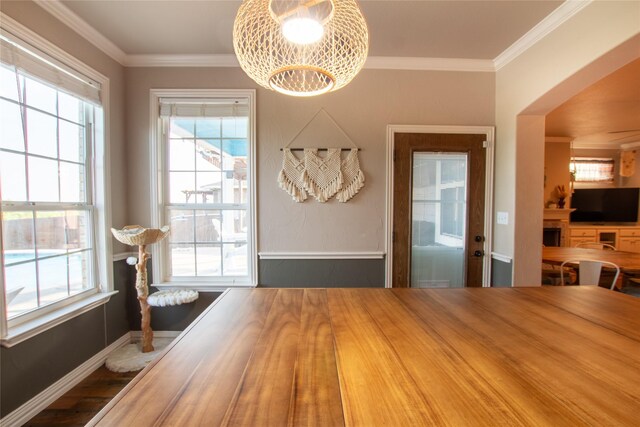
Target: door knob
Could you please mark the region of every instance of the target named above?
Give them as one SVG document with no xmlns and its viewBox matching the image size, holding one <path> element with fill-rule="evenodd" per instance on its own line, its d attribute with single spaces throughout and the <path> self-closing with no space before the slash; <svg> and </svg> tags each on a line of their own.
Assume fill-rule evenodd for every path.
<svg viewBox="0 0 640 427">
<path fill-rule="evenodd" d="M 474 239 L 476 242 L 480 242 L 484 241 L 484 236 L 478 235 L 476 235 Z"/>
<path fill-rule="evenodd" d="M 473 255 L 476 257 L 482 257 L 484 255 L 483 251 L 479 250 L 475 250 L 477 251 L 474 251 Z"/>
</svg>

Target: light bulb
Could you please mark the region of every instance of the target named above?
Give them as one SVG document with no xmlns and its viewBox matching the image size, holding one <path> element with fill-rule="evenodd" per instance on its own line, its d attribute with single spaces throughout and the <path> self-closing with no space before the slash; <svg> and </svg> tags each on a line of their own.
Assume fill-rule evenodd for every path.
<svg viewBox="0 0 640 427">
<path fill-rule="evenodd" d="M 282 25 L 282 31 L 285 38 L 293 43 L 304 45 L 315 43 L 321 39 L 324 33 L 324 28 L 319 22 L 313 19 L 304 17 L 294 17 L 284 21 Z"/>
</svg>

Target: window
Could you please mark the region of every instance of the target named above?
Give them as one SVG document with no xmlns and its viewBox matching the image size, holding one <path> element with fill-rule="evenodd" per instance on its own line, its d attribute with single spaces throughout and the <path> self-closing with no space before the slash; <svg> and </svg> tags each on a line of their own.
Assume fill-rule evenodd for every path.
<svg viewBox="0 0 640 427">
<path fill-rule="evenodd" d="M 97 243 L 105 241 L 106 218 L 102 203 L 105 196 L 104 177 L 95 174 L 95 167 L 104 167 L 103 115 L 100 83 L 78 72 L 22 39 L 3 29 L 0 39 L 2 55 L 0 63 L 0 176 L 2 277 L 4 300 L 2 307 L 2 339 L 12 335 L 11 328 L 48 315 L 49 322 L 56 317 L 52 312 L 96 295 L 102 282 L 106 291 L 110 286 L 104 258 L 106 246 L 98 250 Z"/>
<path fill-rule="evenodd" d="M 416 246 L 438 246 L 442 245 L 456 247 L 462 246 L 466 225 L 467 154 L 447 153 L 417 152 L 413 156 L 413 196 L 412 215 L 414 219 L 412 227 L 412 244 Z"/>
<path fill-rule="evenodd" d="M 571 158 L 570 171 L 574 174 L 575 182 L 610 182 L 614 181 L 614 160 L 611 158 L 600 158 L 578 157 Z"/>
<path fill-rule="evenodd" d="M 159 127 L 158 144 L 161 148 L 157 166 L 162 165 L 157 191 L 160 209 L 157 214 L 158 226 L 168 224 L 172 232 L 153 255 L 161 261 L 153 264 L 156 285 L 188 283 L 202 288 L 255 285 L 255 218 L 253 196 L 253 160 L 254 156 L 253 105 L 253 91 L 236 91 L 232 93 L 221 91 L 203 91 L 184 96 L 177 94 L 173 96 L 159 95 L 157 99 Z"/>
</svg>

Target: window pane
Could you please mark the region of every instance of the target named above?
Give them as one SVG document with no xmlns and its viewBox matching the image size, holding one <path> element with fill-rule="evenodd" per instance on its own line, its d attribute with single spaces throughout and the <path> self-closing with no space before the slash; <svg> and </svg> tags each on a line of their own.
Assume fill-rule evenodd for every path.
<svg viewBox="0 0 640 427">
<path fill-rule="evenodd" d="M 25 155 L 8 153 L 0 151 L 0 182 L 2 198 L 5 201 L 27 201 L 26 185 Z"/>
<path fill-rule="evenodd" d="M 247 150 L 247 141 L 243 139 L 228 139 L 223 141 L 223 169 L 228 170 L 233 170 L 238 159 L 242 159 L 246 160 Z"/>
<path fill-rule="evenodd" d="M 59 120 L 60 146 L 59 148 L 60 152 L 60 158 L 66 160 L 80 163 L 84 163 L 84 127 L 61 120 Z"/>
<path fill-rule="evenodd" d="M 62 92 L 58 92 L 58 115 L 61 117 L 76 123 L 84 123 L 83 113 L 83 102 L 77 98 Z"/>
<path fill-rule="evenodd" d="M 38 261 L 38 281 L 40 289 L 40 305 L 46 305 L 64 298 L 69 295 L 67 286 L 68 282 L 68 265 L 66 256 L 57 256 L 52 258 L 44 259 Z M 60 251 L 47 251 L 46 253 L 49 255 L 60 253 Z"/>
<path fill-rule="evenodd" d="M 62 202 L 86 202 L 84 187 L 84 166 L 70 163 L 60 162 L 60 197 Z"/>
<path fill-rule="evenodd" d="M 196 182 L 199 192 L 198 203 L 216 203 L 220 202 L 221 176 L 220 172 L 196 172 Z"/>
<path fill-rule="evenodd" d="M 66 232 L 67 230 L 64 211 L 42 211 L 36 213 L 36 233 L 38 254 L 38 258 L 66 252 Z"/>
<path fill-rule="evenodd" d="M 201 119 L 196 121 L 196 132 L 195 134 L 197 138 L 219 138 L 221 131 L 220 119 L 215 118 L 213 119 Z"/>
<path fill-rule="evenodd" d="M 90 232 L 90 211 L 82 210 L 76 211 L 64 211 L 64 227 L 66 243 L 66 249 L 69 250 L 88 249 L 91 247 Z"/>
<path fill-rule="evenodd" d="M 18 88 L 15 70 L 6 66 L 2 65 L 0 67 L 0 96 L 14 100 L 18 101 Z"/>
<path fill-rule="evenodd" d="M 196 211 L 196 242 L 220 242 L 221 220 L 221 211 L 217 210 L 206 211 L 202 210 L 200 211 Z"/>
<path fill-rule="evenodd" d="M 169 172 L 169 199 L 170 203 L 195 203 L 201 201 L 201 194 L 195 189 L 195 173 L 191 172 Z"/>
<path fill-rule="evenodd" d="M 244 203 L 247 199 L 247 190 L 246 169 L 237 168 L 239 169 L 232 171 L 223 171 L 223 184 L 222 182 L 223 190 L 223 203 Z"/>
<path fill-rule="evenodd" d="M 25 76 L 26 94 L 24 102 L 28 105 L 52 114 L 56 114 L 57 106 L 57 91 L 53 88 Z"/>
<path fill-rule="evenodd" d="M 242 138 L 246 138 L 248 130 L 248 118 L 244 117 L 233 117 L 229 118 L 222 118 L 222 136 L 226 138 L 231 138 L 235 137 Z"/>
<path fill-rule="evenodd" d="M 175 243 L 187 243 L 194 242 L 195 239 L 194 234 L 194 211 L 190 210 L 170 210 L 169 212 L 170 226 L 171 230 L 169 237 L 170 242 Z"/>
<path fill-rule="evenodd" d="M 223 210 L 222 213 L 222 234 L 221 232 L 222 241 L 227 242 L 239 242 L 246 243 L 247 239 L 247 212 L 244 210 Z"/>
<path fill-rule="evenodd" d="M 29 212 L 2 212 L 2 244 L 4 259 L 5 277 L 4 275 L 7 304 L 7 313 L 10 318 L 26 311 L 34 309 L 38 306 L 38 298 L 36 280 L 35 252 L 33 234 L 33 214 Z"/>
<path fill-rule="evenodd" d="M 31 109 L 26 109 L 27 137 L 27 142 L 28 152 L 51 157 L 57 157 L 57 120 L 56 118 Z"/>
<path fill-rule="evenodd" d="M 14 264 L 20 260 L 26 259 L 19 251 L 5 251 L 5 283 L 7 306 L 7 317 L 12 318 L 27 311 L 34 309 L 38 307 L 38 302 L 35 261 L 20 264 Z"/>
<path fill-rule="evenodd" d="M 195 267 L 195 250 L 193 245 L 170 244 L 171 260 L 171 268 L 173 276 L 195 276 L 196 272 Z"/>
<path fill-rule="evenodd" d="M 58 162 L 54 160 L 44 159 L 28 156 L 29 174 L 29 197 L 30 201 L 59 202 L 58 183 Z"/>
<path fill-rule="evenodd" d="M 234 245 L 225 244 L 223 247 L 223 274 L 226 276 L 246 276 L 248 273 L 247 263 L 248 253 L 248 248 L 246 244 Z"/>
<path fill-rule="evenodd" d="M 29 211 L 18 211 L 14 212 L 2 212 L 2 241 L 5 254 L 5 263 L 10 264 L 9 259 L 16 261 L 21 261 L 35 259 L 35 250 L 33 234 L 33 213 Z"/>
<path fill-rule="evenodd" d="M 459 237 L 463 237 L 463 226 L 465 222 L 463 219 L 465 203 L 465 199 L 464 188 L 447 188 L 442 190 L 441 213 L 442 222 L 441 225 L 441 232 L 447 234 Z"/>
<path fill-rule="evenodd" d="M 24 145 L 23 124 L 19 105 L 4 100 L 0 100 L 0 148 L 3 148 L 18 151 L 24 151 Z"/>
<path fill-rule="evenodd" d="M 197 256 L 197 276 L 221 276 L 221 255 L 220 253 L 221 249 L 219 244 L 217 245 L 200 245 L 196 246 Z"/>
<path fill-rule="evenodd" d="M 196 163 L 196 170 L 201 171 L 220 171 L 221 169 L 220 142 L 219 140 L 198 140 L 196 148 L 197 152 Z"/>
<path fill-rule="evenodd" d="M 89 234 L 88 230 L 89 218 L 89 211 L 41 211 L 36 213 L 36 233 L 38 245 L 38 256 L 41 257 L 50 255 L 50 251 L 64 252 L 68 250 L 72 250 L 85 249 L 89 248 Z"/>
<path fill-rule="evenodd" d="M 90 288 L 90 259 L 92 252 L 84 252 L 72 254 L 68 256 L 69 283 L 70 293 L 72 295 L 81 292 Z"/>
<path fill-rule="evenodd" d="M 195 153 L 193 140 L 185 139 L 170 139 L 169 154 L 169 170 L 174 171 L 180 170 L 185 171 L 191 171 L 195 170 Z"/>
<path fill-rule="evenodd" d="M 191 119 L 172 119 L 170 123 L 170 138 L 186 138 L 184 137 L 192 138 L 195 134 L 195 120 Z"/>
</svg>

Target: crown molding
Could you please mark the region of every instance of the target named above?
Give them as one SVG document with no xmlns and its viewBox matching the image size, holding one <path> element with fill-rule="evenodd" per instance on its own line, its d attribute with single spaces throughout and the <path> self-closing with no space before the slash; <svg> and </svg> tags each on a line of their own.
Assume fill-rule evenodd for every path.
<svg viewBox="0 0 640 427">
<path fill-rule="evenodd" d="M 49 13 L 83 37 L 92 44 L 123 66 L 126 61 L 126 53 L 85 21 L 73 12 L 58 0 L 34 0 L 35 3 Z"/>
<path fill-rule="evenodd" d="M 567 0 L 533 28 L 494 59 L 440 58 L 410 57 L 383 57 L 369 56 L 363 68 L 371 69 L 434 71 L 495 72 L 516 58 L 552 31 L 557 28 L 594 0 Z M 68 8 L 59 0 L 32 0 L 39 6 L 86 39 L 95 46 L 123 66 L 134 67 L 188 67 L 192 66 L 219 67 L 239 67 L 237 60 L 234 54 L 194 55 L 128 55 L 115 44 Z"/>
<path fill-rule="evenodd" d="M 494 72 L 495 68 L 492 60 L 457 58 L 435 58 L 413 57 L 385 57 L 369 56 L 366 61 L 364 67 L 366 69 L 412 70 L 451 71 L 482 72 Z"/>
<path fill-rule="evenodd" d="M 493 60 L 495 71 L 497 71 L 508 64 L 534 45 L 543 38 L 567 21 L 577 13 L 590 4 L 593 0 L 566 0 L 566 1 L 510 46 Z"/>
<path fill-rule="evenodd" d="M 234 54 L 213 54 L 209 55 L 203 54 L 194 54 L 190 55 L 126 55 L 122 65 L 129 67 L 240 67 L 239 62 Z"/>
<path fill-rule="evenodd" d="M 449 58 L 389 57 L 368 57 L 364 69 L 415 70 L 456 71 L 479 72 L 494 72 L 493 62 L 489 60 L 484 60 Z M 224 54 L 222 55 L 127 55 L 124 60 L 123 65 L 130 67 L 189 67 L 193 66 L 206 67 L 240 67 L 235 54 Z"/>
</svg>

